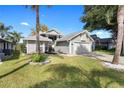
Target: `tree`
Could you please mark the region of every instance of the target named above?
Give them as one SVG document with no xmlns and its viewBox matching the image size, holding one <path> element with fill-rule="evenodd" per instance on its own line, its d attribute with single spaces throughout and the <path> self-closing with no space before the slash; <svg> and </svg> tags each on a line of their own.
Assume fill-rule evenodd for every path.
<svg viewBox="0 0 124 93">
<path fill-rule="evenodd" d="M 3 39 L 8 33 L 8 31 L 13 27 L 11 26 L 6 26 L 2 23 L 0 23 L 0 35 Z"/>
<path fill-rule="evenodd" d="M 37 35 L 36 34 L 36 32 L 34 28 L 32 28 L 31 31 L 31 36 Z"/>
<path fill-rule="evenodd" d="M 40 45 L 39 38 L 40 24 L 40 20 L 39 9 L 39 5 L 32 5 L 31 8 L 33 10 L 35 10 L 36 14 L 36 51 L 39 55 L 40 53 Z M 26 5 L 26 7 L 27 7 L 27 6 Z"/>
<path fill-rule="evenodd" d="M 40 53 L 40 45 L 39 38 L 40 24 L 40 17 L 39 10 L 40 6 L 38 5 L 32 5 L 31 8 L 33 10 L 35 10 L 36 14 L 36 51 L 39 55 Z M 51 7 L 49 4 L 48 7 Z M 26 7 L 27 7 L 27 6 L 26 5 Z"/>
<path fill-rule="evenodd" d="M 118 24 L 118 28 L 117 41 L 115 53 L 113 60 L 112 64 L 113 63 L 114 64 L 118 64 L 119 63 L 119 59 L 121 51 L 122 44 L 124 32 L 124 6 L 122 5 L 120 6 L 118 6 L 117 20 Z"/>
<path fill-rule="evenodd" d="M 117 45 L 114 60 L 113 58 L 113 63 L 116 64 L 118 64 L 119 60 L 120 53 L 121 49 L 119 49 L 119 48 L 123 47 L 119 45 L 123 45 L 120 43 L 122 43 L 121 41 L 122 38 L 123 39 L 123 37 L 121 38 L 121 37 L 120 33 L 124 34 L 122 33 L 124 32 L 120 31 L 121 30 L 120 26 L 117 25 L 117 17 L 120 17 L 117 14 L 118 10 L 118 6 L 109 6 L 103 5 L 105 6 L 85 6 L 85 14 L 82 18 L 81 16 L 81 21 L 84 22 L 85 22 L 85 24 L 84 28 L 90 30 L 90 31 L 103 29 L 109 31 L 113 33 L 113 38 L 117 39 L 115 37 L 117 37 L 118 38 L 120 36 L 121 39 L 120 38 L 119 41 L 117 40 Z M 118 33 L 118 37 L 117 36 L 117 32 Z M 122 10 L 121 11 L 122 13 Z M 119 31 L 119 34 L 118 32 Z"/>
<path fill-rule="evenodd" d="M 43 24 L 44 25 L 40 25 L 40 28 L 42 32 L 48 32 L 48 30 L 49 30 L 47 25 Z"/>
<path fill-rule="evenodd" d="M 85 15 L 81 17 L 81 21 L 86 23 L 84 27 L 84 29 L 87 29 L 91 31 L 96 30 L 100 30 L 102 29 L 107 30 L 112 32 L 116 32 L 117 30 L 117 19 L 116 21 L 117 15 L 117 6 L 111 6 L 113 5 L 109 6 L 105 5 L 101 6 L 95 5 L 97 6 L 93 5 L 95 6 L 84 6 L 85 8 Z"/>
<path fill-rule="evenodd" d="M 20 39 L 23 38 L 22 33 L 15 31 L 11 32 L 10 31 L 6 38 L 8 40 L 12 41 L 14 43 L 12 44 L 16 44 L 15 45 L 19 43 Z"/>
</svg>

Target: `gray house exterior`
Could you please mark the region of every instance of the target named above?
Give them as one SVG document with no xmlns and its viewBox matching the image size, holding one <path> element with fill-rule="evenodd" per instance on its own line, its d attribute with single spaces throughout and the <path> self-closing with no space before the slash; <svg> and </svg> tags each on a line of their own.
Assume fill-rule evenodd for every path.
<svg viewBox="0 0 124 93">
<path fill-rule="evenodd" d="M 77 54 L 82 54 L 90 52 L 92 52 L 93 47 L 94 45 L 94 41 L 90 35 L 89 34 L 87 30 L 83 30 L 85 31 L 73 33 L 66 36 L 57 40 L 56 42 L 55 51 L 59 53 L 70 54 L 79 55 Z"/>
<path fill-rule="evenodd" d="M 13 46 L 12 42 L 9 41 L 2 38 L 0 38 L 0 61 L 2 61 L 5 57 L 6 56 L 12 55 L 13 47 Z"/>
<path fill-rule="evenodd" d="M 73 55 L 81 54 L 85 53 L 92 52 L 93 47 L 94 43 L 94 41 L 91 36 L 90 36 L 88 31 L 86 30 L 79 32 L 73 33 L 66 36 L 62 37 L 62 34 L 61 34 L 57 31 L 54 29 L 51 30 L 47 32 L 40 32 L 40 48 L 42 53 L 44 53 L 51 48 L 55 49 L 54 50 L 54 52 L 68 54 L 75 54 Z M 26 38 L 25 37 L 24 42 L 26 42 L 27 54 L 37 53 L 36 52 L 36 36 L 30 36 Z"/>
<path fill-rule="evenodd" d="M 49 47 L 54 47 L 55 43 L 55 42 L 57 39 L 62 37 L 62 35 L 57 31 L 55 30 L 57 29 L 52 29 L 47 32 L 42 32 L 40 31 L 39 35 L 40 34 L 39 38 L 40 42 L 40 49 L 41 53 L 44 53 L 49 51 Z M 36 53 L 36 35 L 32 36 L 30 36 L 23 39 L 23 40 L 26 44 L 27 55 L 28 54 Z"/>
<path fill-rule="evenodd" d="M 36 35 L 32 36 L 30 36 L 24 39 L 25 44 L 26 42 L 26 46 L 27 54 L 37 53 L 36 52 Z M 42 53 L 45 53 L 45 49 L 52 41 L 52 40 L 46 37 L 40 36 L 39 37 L 40 45 L 40 49 Z"/>
</svg>

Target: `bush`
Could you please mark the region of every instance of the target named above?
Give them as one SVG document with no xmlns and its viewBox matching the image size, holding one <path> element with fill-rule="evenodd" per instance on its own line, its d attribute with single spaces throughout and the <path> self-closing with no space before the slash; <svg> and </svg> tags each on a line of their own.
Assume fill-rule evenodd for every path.
<svg viewBox="0 0 124 93">
<path fill-rule="evenodd" d="M 105 46 L 100 45 L 96 45 L 95 50 L 107 50 L 107 47 Z"/>
<path fill-rule="evenodd" d="M 20 51 L 22 53 L 26 53 L 26 45 L 22 43 L 16 45 L 16 50 Z"/>
<path fill-rule="evenodd" d="M 45 55 L 33 54 L 31 59 L 32 59 L 33 62 L 42 62 L 46 60 L 47 56 Z"/>
</svg>

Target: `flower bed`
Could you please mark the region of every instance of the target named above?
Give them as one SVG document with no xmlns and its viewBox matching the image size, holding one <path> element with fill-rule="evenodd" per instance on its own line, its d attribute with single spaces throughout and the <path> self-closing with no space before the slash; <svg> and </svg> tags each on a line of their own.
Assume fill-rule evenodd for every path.
<svg viewBox="0 0 124 93">
<path fill-rule="evenodd" d="M 42 55 L 37 54 L 33 54 L 31 58 L 31 62 L 29 62 L 29 64 L 36 65 L 38 64 L 41 65 L 50 63 L 49 59 L 48 61 L 48 56 L 42 54 Z"/>
<path fill-rule="evenodd" d="M 32 62 L 32 61 L 28 64 L 35 65 L 42 65 L 50 63 L 52 61 L 47 60 L 46 61 L 40 62 Z"/>
</svg>

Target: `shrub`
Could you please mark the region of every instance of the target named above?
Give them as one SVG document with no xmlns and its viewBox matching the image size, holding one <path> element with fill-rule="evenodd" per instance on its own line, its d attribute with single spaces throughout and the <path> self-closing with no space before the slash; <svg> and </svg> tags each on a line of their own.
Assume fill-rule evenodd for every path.
<svg viewBox="0 0 124 93">
<path fill-rule="evenodd" d="M 16 50 L 20 51 L 22 53 L 26 53 L 26 45 L 22 43 L 16 45 Z"/>
<path fill-rule="evenodd" d="M 107 47 L 105 46 L 100 45 L 96 45 L 95 50 L 107 50 Z"/>
<path fill-rule="evenodd" d="M 42 62 L 46 60 L 47 56 L 42 54 L 42 55 L 37 54 L 33 54 L 31 58 L 33 62 Z"/>
</svg>

